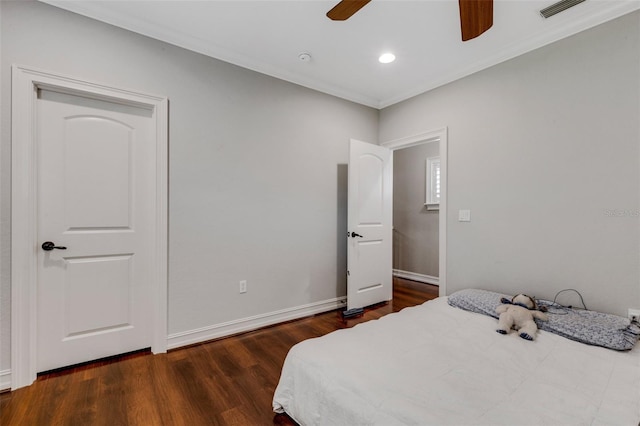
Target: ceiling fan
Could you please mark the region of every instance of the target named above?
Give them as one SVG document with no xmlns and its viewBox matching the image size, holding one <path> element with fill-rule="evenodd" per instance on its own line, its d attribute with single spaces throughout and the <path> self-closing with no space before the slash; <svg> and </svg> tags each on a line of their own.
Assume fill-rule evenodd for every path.
<svg viewBox="0 0 640 426">
<path fill-rule="evenodd" d="M 477 37 L 483 33 L 491 27 L 493 23 L 493 0 L 459 0 L 460 20 L 462 35 L 462 41 L 466 41 Z M 372 0 L 342 0 L 327 13 L 327 17 L 333 20 L 343 21 L 349 18 Z"/>
</svg>

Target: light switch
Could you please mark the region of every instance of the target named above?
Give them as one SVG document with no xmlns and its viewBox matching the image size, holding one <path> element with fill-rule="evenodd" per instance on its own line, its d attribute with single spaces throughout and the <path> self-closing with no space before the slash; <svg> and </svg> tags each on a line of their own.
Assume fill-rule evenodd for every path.
<svg viewBox="0 0 640 426">
<path fill-rule="evenodd" d="M 459 210 L 459 215 L 458 220 L 461 222 L 470 222 L 470 210 Z"/>
</svg>

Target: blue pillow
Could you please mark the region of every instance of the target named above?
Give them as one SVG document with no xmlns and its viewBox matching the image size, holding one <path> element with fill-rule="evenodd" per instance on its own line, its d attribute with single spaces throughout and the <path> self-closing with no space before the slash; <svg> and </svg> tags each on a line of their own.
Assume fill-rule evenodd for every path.
<svg viewBox="0 0 640 426">
<path fill-rule="evenodd" d="M 551 301 L 537 300 L 538 306 L 547 306 L 549 321 L 535 320 L 538 328 L 583 343 L 622 351 L 632 349 L 640 336 L 640 326 L 630 323 L 628 319 L 615 315 L 586 310 L 579 310 L 556 306 Z M 496 307 L 501 304 L 500 300 L 504 297 L 510 299 L 510 296 L 499 293 L 477 289 L 466 289 L 454 293 L 448 297 L 448 303 L 452 306 L 497 318 Z"/>
</svg>

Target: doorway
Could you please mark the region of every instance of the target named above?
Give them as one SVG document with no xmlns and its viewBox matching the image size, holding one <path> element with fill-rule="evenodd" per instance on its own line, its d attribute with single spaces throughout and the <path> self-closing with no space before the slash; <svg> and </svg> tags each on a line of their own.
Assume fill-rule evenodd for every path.
<svg viewBox="0 0 640 426">
<path fill-rule="evenodd" d="M 439 189 L 438 169 L 429 174 L 429 168 L 433 166 L 435 159 L 439 159 L 439 142 L 430 142 L 394 151 L 393 180 L 393 276 L 429 284 L 438 285 L 439 267 L 439 204 L 436 198 L 430 203 L 426 200 L 427 188 Z"/>
<path fill-rule="evenodd" d="M 166 352 L 167 228 L 168 102 L 166 98 L 129 91 L 15 65 L 12 69 L 12 261 L 11 381 L 13 389 L 32 384 L 38 370 L 44 368 L 40 358 L 43 352 L 42 329 L 42 286 L 48 285 L 47 304 L 71 293 L 72 300 L 63 300 L 58 305 L 64 318 L 60 321 L 65 334 L 60 342 L 73 345 L 88 337 L 91 358 L 96 347 L 102 345 L 105 351 L 116 350 L 113 344 L 139 325 L 143 341 L 132 346 L 150 346 L 154 353 Z M 41 138 L 55 133 L 67 135 L 57 142 Z M 51 119 L 44 132 L 39 130 L 42 117 Z M 51 271 L 54 276 L 52 287 L 42 281 Z M 137 303 L 141 302 L 146 319 L 141 320 Z M 118 246 L 118 242 L 133 240 L 133 246 Z M 107 337 L 107 342 L 95 343 L 94 337 Z M 137 271 L 144 270 L 144 279 L 138 280 Z M 134 236 L 141 230 L 141 240 Z M 136 288 L 142 282 L 142 293 Z M 141 203 L 141 191 L 145 192 Z"/>
<path fill-rule="evenodd" d="M 447 128 L 432 131 L 380 144 L 394 151 L 394 229 L 393 233 L 394 247 L 394 276 L 407 279 L 438 285 L 439 296 L 446 295 L 446 236 L 447 150 Z M 431 159 L 430 164 L 439 156 L 439 203 L 434 204 L 432 200 L 427 200 L 426 185 L 430 184 L 434 176 L 429 176 L 427 159 Z M 396 170 L 396 159 L 405 160 L 408 169 L 404 175 L 395 175 L 403 170 Z M 432 239 L 430 246 L 425 244 L 428 239 Z M 412 203 L 409 205 L 400 205 L 396 203 Z M 411 184 L 411 189 L 405 186 Z M 398 178 L 402 182 L 395 182 Z"/>
</svg>

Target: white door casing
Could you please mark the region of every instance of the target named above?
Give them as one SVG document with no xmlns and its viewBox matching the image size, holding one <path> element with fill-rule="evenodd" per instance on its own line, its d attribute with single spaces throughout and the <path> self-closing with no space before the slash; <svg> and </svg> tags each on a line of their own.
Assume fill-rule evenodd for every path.
<svg viewBox="0 0 640 426">
<path fill-rule="evenodd" d="M 106 86 L 15 65 L 12 70 L 12 356 L 12 390 L 28 385 L 35 380 L 36 371 L 56 367 L 39 357 L 41 347 L 52 334 L 38 314 L 38 301 L 63 311 L 66 336 L 61 339 L 69 348 L 61 351 L 73 354 L 76 344 L 90 345 L 89 357 L 102 356 L 119 341 L 126 342 L 120 347 L 126 350 L 140 348 L 127 334 L 135 330 L 147 336 L 142 343 L 156 353 L 165 352 L 167 343 L 167 155 L 168 102 L 166 98 Z M 52 144 L 47 135 L 60 124 L 70 136 L 62 145 L 67 154 L 60 156 L 60 145 Z M 49 122 L 52 105 L 67 107 L 73 108 Z M 44 240 L 49 240 L 68 249 L 44 252 L 41 247 Z M 145 285 L 130 285 L 137 280 L 141 268 L 146 270 Z M 138 303 L 149 320 L 147 329 L 138 317 Z M 150 145 L 142 149 L 135 139 L 149 136 Z M 146 130 L 136 133 L 137 120 L 147 120 Z M 101 106 L 109 110 L 110 118 L 95 113 Z M 82 300 L 83 296 L 90 296 L 85 304 L 68 304 L 69 300 Z M 134 158 L 144 158 L 142 170 L 136 167 Z M 64 293 L 72 297 L 63 303 L 61 282 L 66 286 Z M 82 361 L 63 355 L 63 362 L 73 363 Z M 101 191 L 91 192 L 88 185 L 102 185 Z M 140 207 L 144 216 L 137 215 L 133 204 Z M 91 289 L 80 286 L 88 281 L 95 285 Z M 82 136 L 87 131 L 94 134 L 93 139 Z M 149 249 L 141 250 L 140 237 Z M 37 129 L 39 123 L 44 125 L 45 134 Z M 124 280 L 114 286 L 115 276 Z M 115 144 L 104 144 L 108 136 Z M 49 275 L 46 286 L 41 280 Z M 107 176 L 108 169 L 117 171 Z"/>
<path fill-rule="evenodd" d="M 387 148 L 351 139 L 350 144 L 348 195 L 348 228 L 347 263 L 348 267 L 347 290 L 347 309 L 355 309 L 390 300 L 393 294 L 392 281 L 392 152 Z"/>
</svg>

